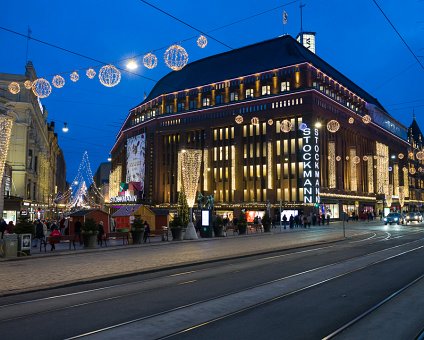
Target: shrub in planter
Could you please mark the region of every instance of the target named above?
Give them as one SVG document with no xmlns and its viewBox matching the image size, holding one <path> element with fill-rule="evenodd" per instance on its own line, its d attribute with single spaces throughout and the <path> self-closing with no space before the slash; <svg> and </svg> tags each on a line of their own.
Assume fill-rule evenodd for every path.
<svg viewBox="0 0 424 340">
<path fill-rule="evenodd" d="M 139 218 L 135 218 L 131 226 L 131 233 L 133 241 L 133 244 L 141 244 L 141 242 L 143 238 L 145 229 L 144 227 L 143 220 Z"/>
<path fill-rule="evenodd" d="M 182 236 L 183 224 L 184 223 L 179 215 L 175 216 L 174 215 L 174 219 L 170 222 L 170 227 L 173 240 L 174 241 L 178 240 L 182 240 Z"/>
<path fill-rule="evenodd" d="M 94 248 L 96 245 L 96 241 L 98 230 L 98 226 L 95 220 L 90 218 L 87 218 L 82 226 L 81 231 L 82 236 L 83 236 L 84 247 L 89 248 Z"/>
<path fill-rule="evenodd" d="M 246 214 L 241 213 L 238 221 L 237 224 L 238 231 L 239 235 L 246 234 L 247 228 L 247 221 L 245 215 Z"/>
<path fill-rule="evenodd" d="M 213 221 L 213 227 L 214 233 L 216 237 L 220 237 L 224 236 L 223 232 L 224 228 L 224 223 L 223 219 L 220 215 L 216 215 Z"/>
<path fill-rule="evenodd" d="M 268 213 L 266 212 L 261 221 L 264 229 L 264 232 L 270 232 L 271 230 L 271 222 L 272 222 L 270 217 Z"/>
</svg>

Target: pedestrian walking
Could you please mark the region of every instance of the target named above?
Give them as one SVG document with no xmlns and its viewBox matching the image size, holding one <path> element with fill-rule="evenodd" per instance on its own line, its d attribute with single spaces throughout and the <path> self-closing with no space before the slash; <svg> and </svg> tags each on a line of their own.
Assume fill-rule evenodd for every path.
<svg viewBox="0 0 424 340">
<path fill-rule="evenodd" d="M 43 224 L 42 224 L 40 220 L 36 220 L 35 225 L 35 237 L 33 241 L 33 248 L 37 248 L 38 244 L 38 242 L 43 242 L 44 240 Z"/>
<path fill-rule="evenodd" d="M 287 217 L 284 213 L 283 219 L 283 223 L 284 229 L 286 229 L 287 219 Z"/>
<path fill-rule="evenodd" d="M 100 221 L 98 225 L 98 229 L 97 238 L 98 243 L 102 248 L 103 241 L 104 229 L 103 225 L 103 221 Z"/>
<path fill-rule="evenodd" d="M 330 215 L 328 212 L 327 217 L 327 225 L 329 225 L 330 221 Z"/>
<path fill-rule="evenodd" d="M 3 239 L 4 234 L 7 228 L 7 224 L 5 220 L 2 218 L 0 218 L 0 227 L 1 239 Z"/>
<path fill-rule="evenodd" d="M 58 228 L 54 228 L 50 234 L 50 238 L 51 251 L 55 250 L 55 244 L 59 242 L 59 237 L 61 236 L 60 232 Z"/>
<path fill-rule="evenodd" d="M 292 229 L 293 229 L 294 225 L 294 219 L 292 214 L 289 219 L 289 228 Z"/>
<path fill-rule="evenodd" d="M 149 239 L 149 244 L 150 242 L 150 227 L 146 220 L 144 224 L 144 234 L 143 239 L 145 244 L 147 240 L 148 237 Z"/>
<path fill-rule="evenodd" d="M 297 228 L 299 227 L 299 215 L 296 215 L 294 218 L 294 227 Z"/>
</svg>

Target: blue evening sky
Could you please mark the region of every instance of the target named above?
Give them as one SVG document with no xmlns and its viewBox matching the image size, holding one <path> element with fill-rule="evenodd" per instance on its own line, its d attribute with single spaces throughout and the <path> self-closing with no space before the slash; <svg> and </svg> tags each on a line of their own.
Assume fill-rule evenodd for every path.
<svg viewBox="0 0 424 340">
<path fill-rule="evenodd" d="M 304 0 L 303 29 L 317 32 L 317 54 L 379 100 L 389 113 L 405 125 L 409 126 L 414 108 L 419 123 L 424 130 L 424 71 L 385 19 L 372 0 L 345 1 L 337 0 Z M 18 1 L 4 1 L 0 13 L 0 26 L 25 34 L 29 25 L 33 37 L 102 61 L 125 67 L 122 59 L 156 50 L 159 61 L 158 67 L 152 71 L 140 66 L 134 73 L 158 80 L 169 71 L 163 63 L 164 47 L 198 35 L 195 31 L 137 0 L 105 1 L 76 0 L 72 1 Z M 93 65 L 98 73 L 99 65 L 91 61 L 30 40 L 29 45 L 29 59 L 33 62 L 39 77 L 46 77 L 49 81 L 56 74 L 62 74 L 66 80 L 65 88 L 54 89 L 50 97 L 42 100 L 49 112 L 48 120 L 55 120 L 60 145 L 64 152 L 67 165 L 67 179 L 71 181 L 75 176 L 84 151 L 88 151 L 93 173 L 101 162 L 106 161 L 119 129 L 129 110 L 143 100 L 143 94 L 150 91 L 155 83 L 139 76 L 123 73 L 121 83 L 113 88 L 106 88 L 100 84 L 97 77 L 90 81 L 85 75 L 85 69 Z M 265 1 L 237 0 L 192 1 L 188 0 L 170 1 L 151 0 L 152 3 L 205 32 L 290 2 L 270 0 Z M 282 26 L 282 7 L 267 13 L 213 32 L 214 37 L 235 48 L 275 37 L 285 32 L 296 36 L 300 28 L 299 1 L 283 7 L 288 13 L 288 25 Z M 424 56 L 424 0 L 377 0 L 380 5 L 417 56 Z M 27 39 L 0 29 L 0 73 L 24 73 Z M 229 49 L 210 39 L 206 49 L 197 48 L 195 38 L 181 43 L 189 54 L 190 62 Z M 73 84 L 69 79 L 70 71 L 80 70 L 80 80 Z M 60 130 L 65 121 L 71 130 L 66 135 Z M 424 58 L 419 59 L 424 65 Z"/>
</svg>

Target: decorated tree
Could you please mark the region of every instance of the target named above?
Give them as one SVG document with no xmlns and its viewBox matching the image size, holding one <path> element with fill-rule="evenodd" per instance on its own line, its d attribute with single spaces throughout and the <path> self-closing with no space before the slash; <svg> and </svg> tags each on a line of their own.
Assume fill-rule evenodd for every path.
<svg viewBox="0 0 424 340">
<path fill-rule="evenodd" d="M 178 195 L 178 216 L 180 217 L 181 221 L 183 224 L 183 226 L 186 226 L 188 224 L 189 220 L 189 208 L 187 202 L 186 196 L 183 190 L 181 190 Z"/>
</svg>

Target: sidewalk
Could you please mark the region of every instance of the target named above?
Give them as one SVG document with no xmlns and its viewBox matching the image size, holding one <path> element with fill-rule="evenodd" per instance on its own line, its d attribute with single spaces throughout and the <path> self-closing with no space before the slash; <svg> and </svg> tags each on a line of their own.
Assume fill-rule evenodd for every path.
<svg viewBox="0 0 424 340">
<path fill-rule="evenodd" d="M 343 236 L 340 226 L 313 227 L 309 229 L 275 230 L 271 233 L 258 233 L 247 235 L 187 241 L 177 241 L 161 242 L 159 237 L 150 243 L 140 245 L 105 247 L 92 250 L 57 250 L 52 257 L 51 252 L 43 253 L 36 252 L 33 256 L 11 261 L 0 261 L 0 295 L 29 291 L 75 283 L 87 282 L 104 278 L 158 270 L 166 268 L 231 258 L 286 249 L 342 240 Z M 357 231 L 351 231 L 346 236 L 352 236 Z"/>
</svg>

